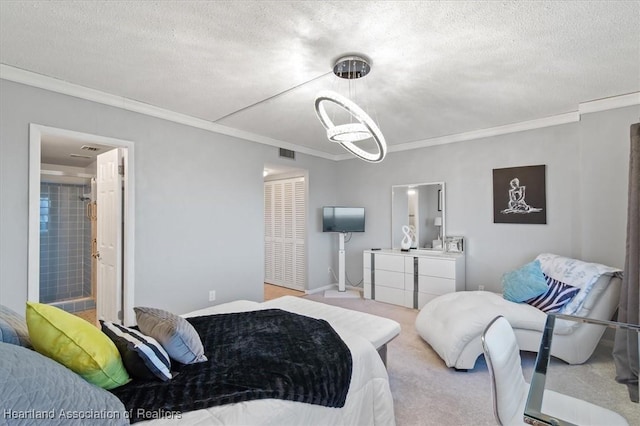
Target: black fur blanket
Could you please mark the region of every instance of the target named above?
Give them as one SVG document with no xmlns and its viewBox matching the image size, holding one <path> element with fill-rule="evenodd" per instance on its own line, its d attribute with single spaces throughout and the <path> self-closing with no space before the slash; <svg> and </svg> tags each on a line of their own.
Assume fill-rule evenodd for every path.
<svg viewBox="0 0 640 426">
<path fill-rule="evenodd" d="M 195 364 L 172 366 L 177 372 L 172 380 L 165 382 L 150 380 L 135 380 L 111 391 L 123 402 L 130 414 L 131 423 L 164 413 L 184 412 L 220 405 L 258 399 L 275 398 L 333 407 L 343 407 L 351 380 L 352 360 L 349 349 L 327 322 L 276 309 L 264 310 L 187 318 L 199 334 L 203 343 L 208 361 Z"/>
</svg>

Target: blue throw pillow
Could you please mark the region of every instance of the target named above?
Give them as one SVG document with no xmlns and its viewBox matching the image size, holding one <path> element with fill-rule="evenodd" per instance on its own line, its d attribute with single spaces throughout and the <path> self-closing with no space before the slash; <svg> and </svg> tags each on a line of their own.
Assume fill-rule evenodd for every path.
<svg viewBox="0 0 640 426">
<path fill-rule="evenodd" d="M 560 311 L 581 289 L 564 283 L 547 276 L 547 280 L 549 286 L 546 292 L 539 296 L 526 301 L 526 303 L 538 308 L 544 312 L 549 312 L 551 313 Z"/>
<path fill-rule="evenodd" d="M 541 295 L 547 291 L 548 286 L 539 261 L 535 260 L 518 269 L 507 273 L 502 277 L 503 295 L 504 299 L 514 302 L 523 302 Z"/>
</svg>

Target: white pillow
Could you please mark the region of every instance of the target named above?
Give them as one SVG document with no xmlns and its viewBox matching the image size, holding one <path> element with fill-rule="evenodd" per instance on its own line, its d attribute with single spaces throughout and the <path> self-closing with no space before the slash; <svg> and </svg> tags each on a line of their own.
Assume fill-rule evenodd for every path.
<svg viewBox="0 0 640 426">
<path fill-rule="evenodd" d="M 542 253 L 535 258 L 540 261 L 542 269 L 545 275 L 572 286 L 581 288 L 579 292 L 559 313 L 573 315 L 579 312 L 596 283 L 604 274 L 610 279 L 613 274 L 621 273 L 620 269 L 596 263 L 592 263 L 548 253 Z M 610 281 L 607 279 L 605 285 Z"/>
</svg>

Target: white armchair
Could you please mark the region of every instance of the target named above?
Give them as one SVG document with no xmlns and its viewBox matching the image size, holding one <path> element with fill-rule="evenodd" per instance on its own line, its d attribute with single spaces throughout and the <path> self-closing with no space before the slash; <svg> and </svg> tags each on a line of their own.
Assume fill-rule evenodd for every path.
<svg viewBox="0 0 640 426">
<path fill-rule="evenodd" d="M 473 369 L 477 359 L 483 352 L 481 337 L 483 331 L 489 322 L 498 315 L 504 316 L 513 327 L 520 350 L 537 352 L 544 329 L 547 314 L 537 308 L 526 303 L 515 303 L 504 299 L 501 294 L 482 291 L 465 291 L 445 294 L 434 299 L 425 305 L 417 316 L 415 325 L 419 335 L 432 347 L 445 362 L 447 366 L 462 370 Z M 580 307 L 574 315 L 603 320 L 611 320 L 618 306 L 621 282 L 618 270 L 606 266 L 548 254 L 541 254 L 537 258 L 546 260 L 543 269 L 545 273 L 551 275 L 556 274 L 558 280 L 576 285 L 569 274 L 575 274 L 578 268 L 597 271 L 585 290 Z M 581 364 L 589 359 L 602 336 L 604 328 L 588 324 L 576 324 L 569 322 L 557 324 L 551 355 L 571 364 Z"/>
</svg>

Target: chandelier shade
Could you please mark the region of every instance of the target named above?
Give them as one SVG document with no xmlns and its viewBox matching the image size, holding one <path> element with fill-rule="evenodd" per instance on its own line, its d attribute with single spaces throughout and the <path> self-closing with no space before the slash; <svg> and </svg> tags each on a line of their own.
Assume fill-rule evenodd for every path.
<svg viewBox="0 0 640 426">
<path fill-rule="evenodd" d="M 368 114 L 356 104 L 341 94 L 331 91 L 320 91 L 316 97 L 315 102 L 315 109 L 320 121 L 327 131 L 327 136 L 330 141 L 339 143 L 348 151 L 354 155 L 366 161 L 375 163 L 383 160 L 387 150 L 385 138 L 374 121 L 370 118 Z M 336 126 L 326 112 L 325 102 L 334 103 L 346 111 L 359 122 Z M 357 146 L 354 142 L 358 142 L 372 137 L 377 146 L 377 152 L 369 152 Z"/>
<path fill-rule="evenodd" d="M 386 155 L 387 147 L 385 139 L 378 126 L 368 113 L 353 100 L 334 91 L 324 90 L 318 93 L 315 99 L 315 111 L 320 121 L 326 130 L 327 137 L 330 142 L 338 143 L 350 153 L 363 160 L 374 163 L 382 161 Z M 371 65 L 367 59 L 361 56 L 344 56 L 337 60 L 332 71 L 337 77 L 348 80 L 351 88 L 351 82 L 368 75 L 371 69 Z M 349 114 L 350 122 L 343 124 L 334 123 L 327 112 L 326 104 L 334 104 Z M 365 141 L 370 139 L 374 140 L 376 147 L 376 151 L 368 151 L 356 145 L 357 142 Z"/>
<path fill-rule="evenodd" d="M 353 142 L 367 139 L 373 137 L 364 124 L 358 123 L 351 123 L 332 127 L 334 128 L 327 129 L 327 137 L 332 142 L 338 142 L 351 141 Z"/>
</svg>

